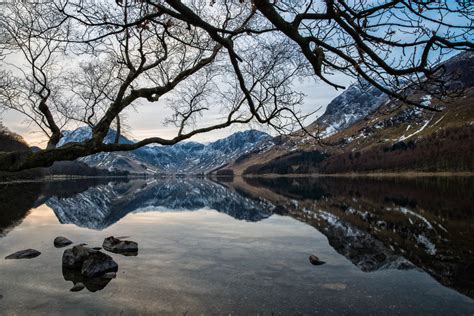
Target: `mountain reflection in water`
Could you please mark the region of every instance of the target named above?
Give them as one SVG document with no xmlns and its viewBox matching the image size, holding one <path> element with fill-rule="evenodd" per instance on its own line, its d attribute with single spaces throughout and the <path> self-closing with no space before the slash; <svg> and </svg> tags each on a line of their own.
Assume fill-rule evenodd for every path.
<svg viewBox="0 0 474 316">
<path fill-rule="evenodd" d="M 324 178 L 276 178 L 253 178 L 246 181 L 261 195 L 265 196 L 287 215 L 307 223 L 326 235 L 331 246 L 363 271 L 369 272 L 384 269 L 404 269 L 419 268 L 430 274 L 442 284 L 474 298 L 474 237 L 471 232 L 474 227 L 474 211 L 472 207 L 474 182 L 472 178 L 447 178 L 386 179 Z"/>
<path fill-rule="evenodd" d="M 405 270 L 418 269 L 427 272 L 440 283 L 474 299 L 474 237 L 471 232 L 474 227 L 474 211 L 472 207 L 474 178 L 446 178 L 388 179 L 358 178 L 236 178 L 231 181 L 220 182 L 216 180 L 191 178 L 169 179 L 148 179 L 112 182 L 104 179 L 57 182 L 10 184 L 0 185 L 0 237 L 4 236 L 18 226 L 31 209 L 44 203 L 52 209 L 61 224 L 70 224 L 95 230 L 102 230 L 117 222 L 130 213 L 166 210 L 181 211 L 199 210 L 205 208 L 213 209 L 239 220 L 258 222 L 276 214 L 288 216 L 312 226 L 326 236 L 330 245 L 362 271 L 369 272 L 391 269 Z M 101 290 L 107 283 L 90 286 L 95 290 Z M 75 276 L 65 276 L 67 281 Z"/>
</svg>

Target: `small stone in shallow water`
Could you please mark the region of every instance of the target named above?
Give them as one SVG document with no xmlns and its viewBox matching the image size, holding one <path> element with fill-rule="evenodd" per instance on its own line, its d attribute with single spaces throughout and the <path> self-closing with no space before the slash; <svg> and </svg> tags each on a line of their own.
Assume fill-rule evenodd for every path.
<svg viewBox="0 0 474 316">
<path fill-rule="evenodd" d="M 42 253 L 38 251 L 33 249 L 25 249 L 27 250 L 22 250 L 14 253 L 4 258 L 7 259 L 29 259 L 34 258 L 40 255 Z"/>
<path fill-rule="evenodd" d="M 72 244 L 72 241 L 67 238 L 63 237 L 64 236 L 59 236 L 54 239 L 54 246 L 57 248 L 61 248 L 69 245 Z"/>
<path fill-rule="evenodd" d="M 106 250 L 111 252 L 118 253 L 126 255 L 136 255 L 138 251 L 138 245 L 137 243 L 133 241 L 121 240 L 112 236 L 111 237 L 105 238 L 102 246 Z"/>
<path fill-rule="evenodd" d="M 72 292 L 77 292 L 83 290 L 85 287 L 83 283 L 79 282 L 75 284 L 70 290 Z"/>
<path fill-rule="evenodd" d="M 0 294 L 0 299 L 4 298 L 2 297 L 4 296 Z"/>
<path fill-rule="evenodd" d="M 309 258 L 310 263 L 314 265 L 321 265 L 325 264 L 325 262 L 320 260 L 317 256 L 313 255 L 312 254 Z"/>
</svg>

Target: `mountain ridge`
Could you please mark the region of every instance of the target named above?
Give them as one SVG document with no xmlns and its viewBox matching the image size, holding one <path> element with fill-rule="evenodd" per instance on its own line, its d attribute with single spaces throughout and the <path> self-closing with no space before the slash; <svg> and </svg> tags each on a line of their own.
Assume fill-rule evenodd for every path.
<svg viewBox="0 0 474 316">
<path fill-rule="evenodd" d="M 256 130 L 246 130 L 237 132 L 225 138 L 206 144 L 193 141 L 182 142 L 169 146 L 154 145 L 141 147 L 133 151 L 108 153 L 104 152 L 81 158 L 79 160 L 91 166 L 111 171 L 124 170 L 142 173 L 205 173 L 222 166 L 241 155 L 256 149 L 260 145 L 273 138 L 269 134 Z M 68 143 L 83 141 L 91 138 L 92 133 L 90 127 L 82 127 L 72 131 L 66 131 L 58 146 L 63 146 Z M 112 143 L 115 138 L 115 131 L 111 129 L 105 139 L 104 143 Z M 119 136 L 119 143 L 134 143 L 123 136 Z"/>
<path fill-rule="evenodd" d="M 319 132 L 322 142 L 317 141 L 308 135 L 297 134 L 285 138 L 281 143 L 257 155 L 243 156 L 217 172 L 242 175 L 259 174 L 300 174 L 321 173 L 325 174 L 363 172 L 405 172 L 409 171 L 432 172 L 474 172 L 474 159 L 471 154 L 474 150 L 474 145 L 469 141 L 474 135 L 474 108 L 471 103 L 474 98 L 474 81 L 471 75 L 474 71 L 474 53 L 467 52 L 459 54 L 444 62 L 445 78 L 451 78 L 446 87 L 452 91 L 461 89 L 463 93 L 449 98 L 437 98 L 421 90 L 406 88 L 412 99 L 441 110 L 441 112 L 429 111 L 404 104 L 396 100 L 391 100 L 381 95 L 376 91 L 361 91 L 353 86 L 334 99 L 325 113 L 306 128 L 313 133 Z M 362 104 L 366 104 L 357 116 L 351 114 L 356 112 L 349 105 L 357 108 Z M 361 103 L 363 95 L 371 97 Z M 342 105 L 336 112 L 337 104 Z"/>
</svg>

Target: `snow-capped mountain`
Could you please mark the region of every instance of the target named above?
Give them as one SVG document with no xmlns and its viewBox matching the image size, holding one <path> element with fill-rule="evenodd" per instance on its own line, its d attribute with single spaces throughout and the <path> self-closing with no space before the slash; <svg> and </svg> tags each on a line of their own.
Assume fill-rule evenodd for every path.
<svg viewBox="0 0 474 316">
<path fill-rule="evenodd" d="M 357 82 L 349 87 L 341 94 L 331 101 L 326 108 L 325 113 L 309 126 L 311 130 L 317 127 L 321 130 L 321 137 L 327 137 L 339 131 L 348 127 L 362 119 L 389 100 L 388 96 L 376 88 L 365 82 Z"/>
<path fill-rule="evenodd" d="M 266 133 L 255 130 L 246 130 L 248 131 L 237 132 L 226 138 L 222 139 L 206 144 L 190 141 L 186 142 L 182 142 L 172 146 L 146 146 L 130 152 L 100 153 L 85 157 L 79 159 L 91 166 L 111 170 L 124 170 L 138 172 L 191 173 L 204 173 L 224 165 L 241 155 L 257 149 L 261 146 L 267 146 L 267 141 L 273 138 Z M 66 131 L 58 146 L 62 146 L 67 143 L 83 141 L 91 138 L 91 129 L 87 127 L 82 127 L 72 131 Z M 111 143 L 115 138 L 115 131 L 111 129 L 105 139 L 105 143 Z M 119 143 L 134 143 L 121 135 Z"/>
<path fill-rule="evenodd" d="M 413 100 L 438 111 L 431 111 L 404 104 L 399 101 L 388 98 L 376 89 L 355 85 L 350 87 L 328 105 L 326 112 L 316 121 L 307 127 L 308 132 L 318 133 L 324 144 L 305 134 L 297 133 L 291 137 L 286 137 L 283 142 L 257 155 L 242 157 L 227 166 L 224 172 L 238 174 L 290 174 L 372 172 L 388 171 L 395 172 L 422 171 L 461 172 L 474 170 L 474 161 L 473 157 L 474 143 L 466 141 L 474 136 L 474 82 L 472 74 L 474 70 L 474 52 L 465 52 L 449 59 L 442 64 L 444 71 L 437 75 L 446 82 L 445 95 L 429 94 L 419 87 L 405 87 L 401 93 L 409 96 Z M 432 83 L 426 81 L 425 86 L 429 88 Z M 441 89 L 435 85 L 430 91 Z"/>
</svg>

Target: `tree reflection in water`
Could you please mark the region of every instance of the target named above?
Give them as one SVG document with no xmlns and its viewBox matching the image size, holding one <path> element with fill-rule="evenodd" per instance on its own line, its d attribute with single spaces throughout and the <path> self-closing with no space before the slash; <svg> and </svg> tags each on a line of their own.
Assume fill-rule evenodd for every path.
<svg viewBox="0 0 474 316">
<path fill-rule="evenodd" d="M 168 179 L 144 179 L 136 181 L 109 182 L 105 180 L 17 184 L 1 185 L 0 202 L 1 215 L 0 220 L 0 234 L 5 235 L 21 222 L 31 208 L 44 203 L 51 207 L 61 223 L 67 223 L 92 229 L 103 229 L 115 223 L 129 213 L 153 210 L 160 207 L 175 210 L 195 210 L 210 208 L 229 215 L 238 220 L 259 221 L 276 214 L 291 217 L 315 227 L 328 238 L 329 245 L 363 271 L 370 272 L 386 269 L 423 269 L 442 284 L 474 298 L 474 237 L 470 232 L 474 227 L 474 212 L 471 205 L 474 179 L 449 177 L 439 178 L 382 178 L 237 178 L 225 181 L 192 178 Z M 81 282 L 92 292 L 103 289 L 111 280 L 106 278 L 88 280 L 70 271 L 63 271 L 64 279 L 76 283 Z"/>
</svg>

